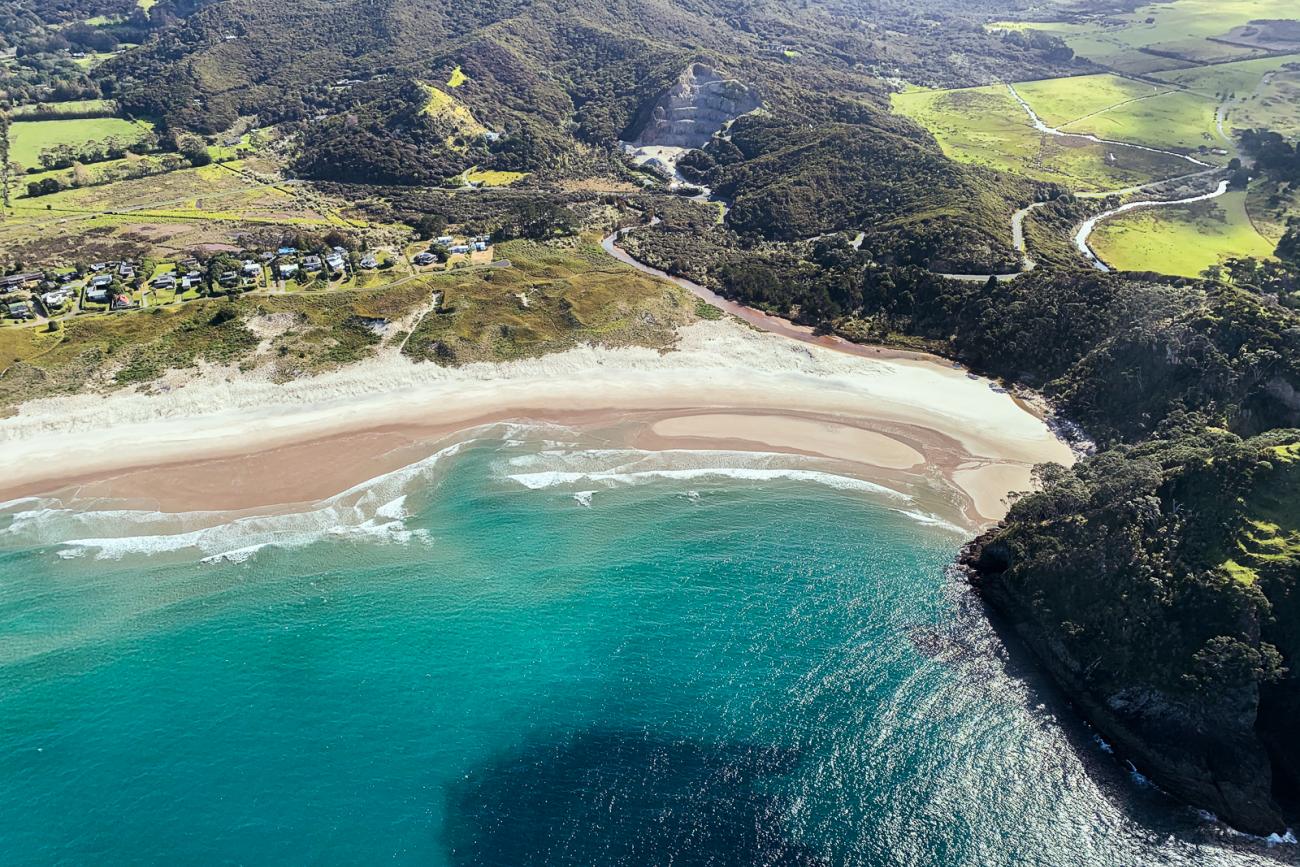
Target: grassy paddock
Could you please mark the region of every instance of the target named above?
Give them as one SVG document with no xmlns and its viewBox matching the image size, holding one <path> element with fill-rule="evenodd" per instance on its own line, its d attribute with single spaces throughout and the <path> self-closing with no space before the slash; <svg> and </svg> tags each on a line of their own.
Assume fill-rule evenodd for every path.
<svg viewBox="0 0 1300 867">
<path fill-rule="evenodd" d="M 94 118 L 88 119 L 37 121 L 19 121 L 12 124 L 10 132 L 10 159 L 27 168 L 40 166 L 39 155 L 42 150 L 65 144 L 75 146 L 103 142 L 111 138 L 118 138 L 127 143 L 139 140 L 152 128 L 147 122 L 133 122 L 117 118 Z"/>
<path fill-rule="evenodd" d="M 1150 270 L 1178 276 L 1193 276 L 1231 256 L 1265 258 L 1272 254 L 1274 245 L 1255 230 L 1246 212 L 1246 192 L 1232 191 L 1218 198 L 1185 206 L 1140 210 L 1103 222 L 1091 235 L 1091 245 L 1104 261 L 1119 270 Z"/>
<path fill-rule="evenodd" d="M 945 91 L 915 89 L 892 95 L 893 110 L 914 119 L 933 134 L 947 156 L 958 161 L 1056 183 L 1083 192 L 1116 189 L 1187 173 L 1187 162 L 1173 157 L 1041 134 L 1032 128 L 1026 112 L 1001 85 Z"/>
<path fill-rule="evenodd" d="M 1225 36 L 1230 29 L 1257 19 L 1296 18 L 1294 0 L 1174 0 L 1140 6 L 1130 12 L 1109 11 L 1089 21 L 1061 22 L 997 22 L 988 26 L 994 29 L 1037 29 L 1061 36 L 1078 55 L 1099 64 L 1127 74 L 1144 74 L 1213 62 L 1248 59 L 1261 53 L 1250 49 L 1209 41 L 1209 37 Z"/>
</svg>

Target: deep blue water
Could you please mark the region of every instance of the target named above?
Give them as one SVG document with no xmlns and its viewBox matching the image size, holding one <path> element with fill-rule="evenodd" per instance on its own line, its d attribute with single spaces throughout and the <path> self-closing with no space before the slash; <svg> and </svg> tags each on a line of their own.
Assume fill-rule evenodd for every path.
<svg viewBox="0 0 1300 867">
<path fill-rule="evenodd" d="M 947 573 L 961 537 L 901 514 L 895 501 L 798 479 L 660 478 L 597 486 L 589 508 L 574 499 L 580 483 L 527 487 L 510 480 L 506 457 L 536 446 L 488 443 L 445 458 L 434 472 L 406 480 L 405 521 L 323 533 L 205 563 L 210 537 L 154 553 L 54 544 L 128 522 L 11 507 L 0 564 L 0 864 L 238 864 L 629 865 L 1016 865 L 1269 863 L 1284 851 L 1234 839 L 1136 780 L 1101 748 L 990 628 L 977 605 Z M 219 532 L 265 542 L 255 526 Z"/>
</svg>

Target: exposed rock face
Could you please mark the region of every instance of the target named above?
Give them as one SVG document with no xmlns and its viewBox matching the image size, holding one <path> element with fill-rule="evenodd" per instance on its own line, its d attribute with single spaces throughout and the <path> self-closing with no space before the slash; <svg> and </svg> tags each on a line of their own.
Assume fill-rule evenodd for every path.
<svg viewBox="0 0 1300 867">
<path fill-rule="evenodd" d="M 1125 757 L 1175 797 L 1212 812 L 1235 828 L 1263 836 L 1284 829 L 1287 824 L 1273 796 L 1273 772 L 1269 752 L 1255 727 L 1260 700 L 1258 689 L 1250 688 L 1193 702 L 1152 685 L 1120 682 L 1071 655 L 1053 625 L 1041 622 L 1032 612 L 1033 607 L 1006 578 L 1017 556 L 990 533 L 974 542 L 961 556 L 971 581 L 982 597 L 1001 613 L 1086 718 Z"/>
<path fill-rule="evenodd" d="M 725 78 L 711 68 L 694 62 L 683 73 L 677 82 L 657 100 L 633 142 L 637 146 L 663 146 L 695 149 L 703 147 L 715 133 L 723 129 L 730 121 L 761 106 L 761 100 L 754 90 L 738 80 Z"/>
</svg>

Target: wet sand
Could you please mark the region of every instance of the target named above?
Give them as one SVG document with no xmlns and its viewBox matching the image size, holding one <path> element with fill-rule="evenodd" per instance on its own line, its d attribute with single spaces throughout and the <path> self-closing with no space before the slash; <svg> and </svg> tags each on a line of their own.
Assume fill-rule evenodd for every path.
<svg viewBox="0 0 1300 867">
<path fill-rule="evenodd" d="M 560 424 L 643 449 L 707 448 L 801 454 L 837 461 L 843 472 L 896 487 L 913 482 L 950 487 L 955 520 L 974 529 L 1002 516 L 1008 491 L 1026 488 L 1032 464 L 1049 460 L 1069 463 L 1072 454 L 1043 423 L 993 384 L 946 363 L 906 358 L 868 359 L 753 331 L 731 321 L 698 323 L 683 330 L 676 350 L 578 348 L 539 359 L 447 369 L 386 355 L 325 375 L 279 385 L 236 373 L 196 380 L 169 393 L 69 397 L 33 402 L 0 424 L 11 471 L 0 485 L 0 499 L 55 494 L 71 502 L 113 501 L 165 511 L 274 511 L 319 500 L 426 457 L 462 430 L 507 420 Z"/>
</svg>

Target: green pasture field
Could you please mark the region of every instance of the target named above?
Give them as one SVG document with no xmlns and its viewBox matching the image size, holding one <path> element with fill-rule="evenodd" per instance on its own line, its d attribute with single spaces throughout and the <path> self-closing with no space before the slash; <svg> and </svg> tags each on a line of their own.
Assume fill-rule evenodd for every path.
<svg viewBox="0 0 1300 867">
<path fill-rule="evenodd" d="M 1106 263 L 1119 270 L 1150 270 L 1172 275 L 1194 277 L 1210 266 L 1221 263 L 1225 258 L 1251 256 L 1262 258 L 1270 257 L 1275 246 L 1255 230 L 1246 211 L 1246 192 L 1232 191 L 1218 198 L 1183 206 L 1134 211 L 1101 223 L 1089 238 L 1093 249 Z"/>
<path fill-rule="evenodd" d="M 1053 23 L 1019 22 L 1000 22 L 989 26 L 997 28 L 1037 29 L 1060 35 L 1078 55 L 1121 72 L 1136 74 L 1175 69 L 1191 64 L 1246 59 L 1264 53 L 1257 50 L 1208 41 L 1208 37 L 1221 37 L 1233 28 L 1257 19 L 1295 18 L 1296 14 L 1294 0 L 1173 0 L 1173 2 L 1148 4 L 1128 13 L 1108 11 L 1094 20 Z M 1162 57 L 1151 52 L 1172 53 L 1175 57 Z"/>
<path fill-rule="evenodd" d="M 1236 129 L 1265 128 L 1279 132 L 1293 141 L 1300 140 L 1300 71 L 1288 71 L 1276 72 L 1256 94 L 1229 109 L 1227 120 L 1229 126 Z"/>
<path fill-rule="evenodd" d="M 1152 97 L 1162 91 L 1158 86 L 1110 74 L 1095 74 L 1015 83 L 1016 90 L 1031 105 L 1042 120 L 1049 125 L 1062 128 L 1071 123 L 1129 101 Z"/>
<path fill-rule="evenodd" d="M 1039 180 L 1055 182 L 1081 192 L 1105 191 L 1132 186 L 1187 173 L 1189 165 L 1183 160 L 1159 154 L 1043 134 L 1033 128 L 1025 111 L 1002 85 L 956 90 L 911 90 L 893 95 L 892 109 L 918 122 L 933 134 L 946 155 L 955 160 L 996 170 L 1013 172 Z"/>
<path fill-rule="evenodd" d="M 1179 151 L 1193 152 L 1202 146 L 1212 148 L 1224 147 L 1231 144 L 1218 136 L 1215 127 L 1216 101 L 1185 91 L 1176 91 L 1122 104 L 1065 125 L 1062 131 L 1090 133 L 1104 138 Z"/>
<path fill-rule="evenodd" d="M 98 99 L 89 99 L 21 105 L 15 107 L 12 112 L 12 116 L 16 121 L 35 114 L 83 114 L 95 112 L 108 114 L 114 112 L 116 107 L 112 100 Z"/>
<path fill-rule="evenodd" d="M 1195 93 L 1158 86 L 1110 74 L 1102 74 L 1016 83 L 1016 89 L 1043 121 L 1064 131 L 1091 134 L 1108 139 L 1185 152 L 1228 145 L 1217 134 L 1215 124 L 1216 99 Z"/>
<path fill-rule="evenodd" d="M 105 141 L 115 137 L 127 142 L 133 142 L 144 136 L 153 126 L 145 122 L 134 122 L 116 118 L 95 118 L 91 119 L 36 121 L 17 121 L 10 126 L 10 159 L 25 167 L 39 167 L 39 155 L 42 150 L 64 144 L 75 146 Z"/>
<path fill-rule="evenodd" d="M 145 165 L 157 167 L 163 162 L 160 157 L 152 155 L 130 155 L 122 159 L 77 166 L 67 169 L 59 169 L 22 175 L 18 180 L 21 188 L 32 182 L 38 182 L 47 178 L 54 178 L 66 186 L 70 186 L 75 182 L 83 186 L 93 184 L 109 182 L 120 179 L 126 171 Z"/>
<path fill-rule="evenodd" d="M 1218 64 L 1154 73 L 1153 77 L 1187 89 L 1208 97 L 1219 98 L 1234 95 L 1238 98 L 1245 98 L 1259 86 L 1265 73 L 1278 71 L 1286 64 L 1300 61 L 1300 54 L 1294 54 Z"/>
</svg>

